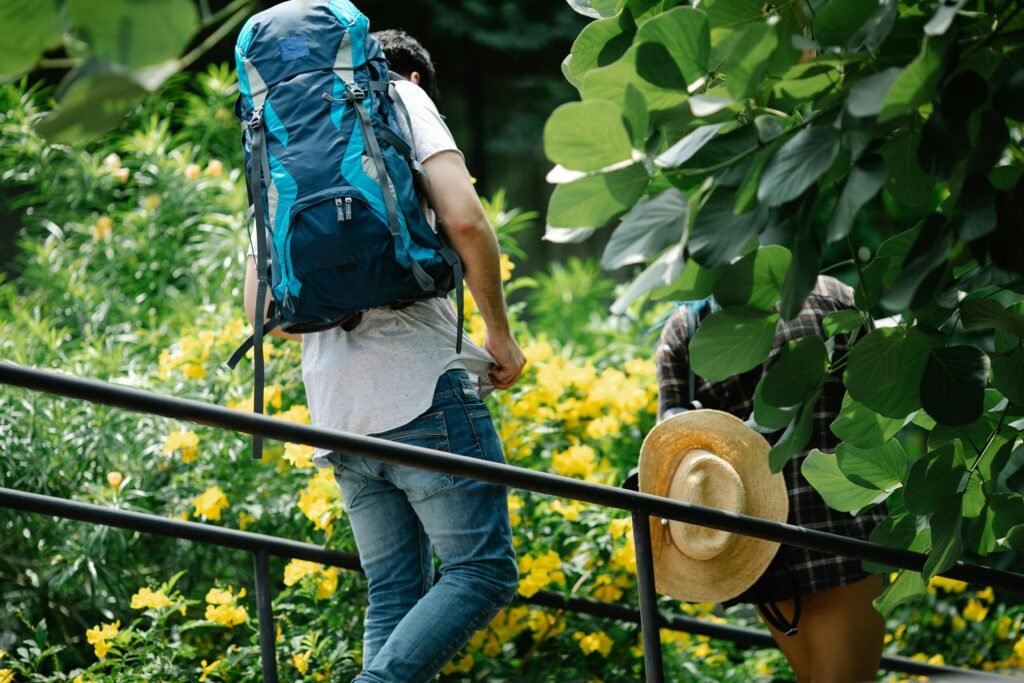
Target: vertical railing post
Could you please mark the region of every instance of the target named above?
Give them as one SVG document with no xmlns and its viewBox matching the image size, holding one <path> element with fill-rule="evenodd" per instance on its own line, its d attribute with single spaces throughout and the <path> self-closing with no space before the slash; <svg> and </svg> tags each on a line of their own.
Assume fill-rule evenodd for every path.
<svg viewBox="0 0 1024 683">
<path fill-rule="evenodd" d="M 264 547 L 253 554 L 255 569 L 255 579 L 262 676 L 263 683 L 278 683 L 275 640 L 276 636 L 273 621 L 268 553 Z"/>
<path fill-rule="evenodd" d="M 645 677 L 647 683 L 664 683 L 664 674 L 660 635 L 660 618 L 657 607 L 653 565 L 653 556 L 650 532 L 649 515 L 645 510 L 633 508 L 631 512 L 636 559 L 639 602 L 644 655 Z M 633 473 L 622 487 L 631 490 L 638 491 L 638 477 Z"/>
</svg>

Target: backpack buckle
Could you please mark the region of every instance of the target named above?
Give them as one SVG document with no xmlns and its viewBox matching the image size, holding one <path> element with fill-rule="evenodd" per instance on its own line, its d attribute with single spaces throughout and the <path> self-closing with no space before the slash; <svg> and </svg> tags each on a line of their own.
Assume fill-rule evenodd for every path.
<svg viewBox="0 0 1024 683">
<path fill-rule="evenodd" d="M 361 101 L 365 99 L 366 95 L 365 91 L 360 88 L 356 83 L 346 83 L 346 90 L 343 95 L 343 99 L 346 101 Z"/>
<path fill-rule="evenodd" d="M 261 106 L 253 111 L 252 115 L 246 125 L 249 130 L 254 130 L 259 129 L 262 125 L 262 120 L 263 110 Z"/>
</svg>

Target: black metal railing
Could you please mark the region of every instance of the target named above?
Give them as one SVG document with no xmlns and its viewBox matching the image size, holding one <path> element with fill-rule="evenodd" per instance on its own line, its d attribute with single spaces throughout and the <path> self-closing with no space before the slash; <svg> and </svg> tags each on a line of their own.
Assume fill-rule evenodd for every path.
<svg viewBox="0 0 1024 683">
<path fill-rule="evenodd" d="M 128 387 L 0 362 L 0 383 L 293 443 L 297 443 L 426 469 L 630 511 L 633 516 L 638 569 L 639 619 L 635 610 L 581 598 L 567 599 L 556 593 L 541 595 L 536 603 L 640 623 L 643 636 L 646 678 L 653 683 L 663 681 L 659 628 L 665 627 L 731 640 L 743 645 L 774 646 L 772 639 L 764 632 L 710 623 L 677 615 L 670 618 L 657 611 L 647 518 L 653 516 L 710 527 L 828 553 L 846 555 L 892 567 L 921 571 L 928 556 L 823 532 L 702 507 L 652 495 L 383 440 L 308 426 L 186 399 L 165 396 Z M 357 558 L 284 539 L 122 511 L 3 489 L 0 493 L 0 504 L 18 509 L 166 535 L 247 550 L 254 554 L 263 677 L 267 683 L 277 680 L 267 559 L 269 554 L 298 558 L 351 569 L 357 567 Z M 1024 586 L 1024 574 L 958 562 L 942 576 L 1019 592 Z M 890 670 L 923 675 L 955 674 L 992 680 L 1004 677 L 980 672 L 928 665 L 908 658 L 885 657 L 882 665 Z"/>
</svg>

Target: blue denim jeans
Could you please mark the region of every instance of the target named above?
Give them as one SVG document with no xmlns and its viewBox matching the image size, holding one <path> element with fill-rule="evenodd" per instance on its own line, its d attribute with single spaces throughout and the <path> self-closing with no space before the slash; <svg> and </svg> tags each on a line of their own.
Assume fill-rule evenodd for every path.
<svg viewBox="0 0 1024 683">
<path fill-rule="evenodd" d="M 353 681 L 411 683 L 430 680 L 514 595 L 519 581 L 504 487 L 445 474 L 336 453 L 331 455 L 368 583 L 369 601 L 364 624 L 363 671 Z M 504 462 L 501 447 L 488 410 L 464 371 L 451 371 L 439 377 L 432 407 L 407 425 L 373 436 L 495 462 Z M 441 579 L 435 585 L 432 549 L 440 559 Z"/>
</svg>

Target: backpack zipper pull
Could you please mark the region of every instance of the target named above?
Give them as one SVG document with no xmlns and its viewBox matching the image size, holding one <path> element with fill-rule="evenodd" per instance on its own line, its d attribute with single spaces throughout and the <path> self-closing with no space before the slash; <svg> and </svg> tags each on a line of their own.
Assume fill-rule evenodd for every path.
<svg viewBox="0 0 1024 683">
<path fill-rule="evenodd" d="M 352 220 L 352 207 L 353 201 L 351 197 L 345 197 L 345 216 L 346 220 Z"/>
<path fill-rule="evenodd" d="M 346 220 L 346 216 L 344 208 L 341 197 L 336 197 L 334 201 L 336 206 L 337 216 L 337 222 L 343 222 Z"/>
</svg>

